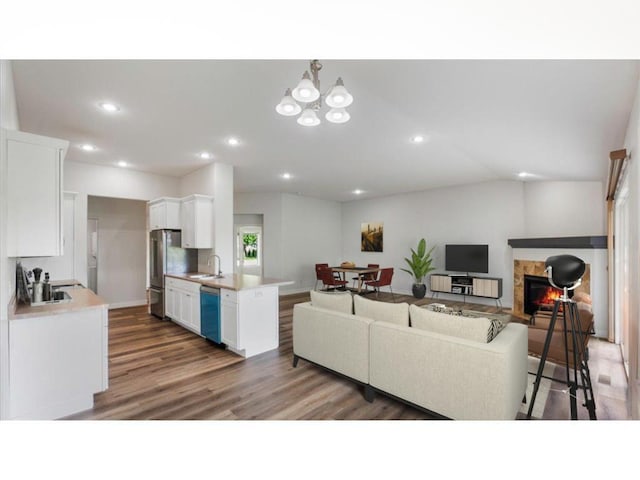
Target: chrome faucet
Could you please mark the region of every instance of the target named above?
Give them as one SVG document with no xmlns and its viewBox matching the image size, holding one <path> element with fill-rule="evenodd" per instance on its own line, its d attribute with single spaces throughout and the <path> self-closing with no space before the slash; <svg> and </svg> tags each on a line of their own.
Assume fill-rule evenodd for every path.
<svg viewBox="0 0 640 480">
<path fill-rule="evenodd" d="M 214 272 L 214 268 L 211 269 L 211 274 L 215 276 L 217 278 L 222 278 L 221 264 L 221 260 L 219 256 L 216 254 L 210 254 L 207 261 L 207 265 L 211 268 L 211 259 L 212 257 L 217 258 L 218 262 L 218 271 L 216 275 Z M 215 267 L 215 260 L 214 263 L 213 267 Z"/>
</svg>

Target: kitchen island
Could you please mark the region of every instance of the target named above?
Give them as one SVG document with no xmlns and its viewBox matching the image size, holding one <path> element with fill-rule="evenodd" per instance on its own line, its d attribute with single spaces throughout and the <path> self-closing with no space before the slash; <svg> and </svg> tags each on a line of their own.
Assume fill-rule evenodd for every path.
<svg viewBox="0 0 640 480">
<path fill-rule="evenodd" d="M 9 419 L 32 419 L 45 420 L 58 418 L 93 408 L 93 395 L 108 388 L 108 304 L 94 293 L 75 282 L 75 286 L 64 288 L 70 298 L 65 302 L 35 306 L 11 304 L 9 311 L 9 376 L 10 380 Z"/>
<path fill-rule="evenodd" d="M 278 292 L 280 286 L 293 284 L 294 282 L 253 275 L 231 274 L 219 279 L 205 272 L 192 272 L 181 274 L 167 274 L 165 284 L 165 314 L 177 323 L 197 334 L 204 336 L 202 326 L 207 320 L 200 316 L 200 287 L 204 286 L 220 290 L 219 324 L 222 344 L 231 351 L 246 358 L 278 348 L 279 342 L 279 305 Z"/>
</svg>

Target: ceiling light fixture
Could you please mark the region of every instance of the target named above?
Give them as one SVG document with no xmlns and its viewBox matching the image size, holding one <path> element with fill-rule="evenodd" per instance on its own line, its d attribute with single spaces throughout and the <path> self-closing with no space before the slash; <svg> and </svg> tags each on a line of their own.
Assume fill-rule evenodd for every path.
<svg viewBox="0 0 640 480">
<path fill-rule="evenodd" d="M 331 109 L 325 114 L 325 118 L 332 123 L 346 123 L 350 118 L 349 113 L 344 109 L 354 101 L 352 95 L 347 91 L 340 76 L 334 85 L 323 95 L 320 91 L 320 83 L 318 73 L 323 65 L 317 60 L 311 60 L 310 65 L 311 76 L 306 70 L 299 84 L 292 90 L 288 87 L 280 103 L 276 107 L 276 111 L 280 114 L 286 116 L 293 116 L 303 112 L 297 120 L 300 125 L 307 126 L 315 126 L 321 123 L 317 114 L 323 105 L 323 100 Z M 299 104 L 304 104 L 304 107 Z"/>
<path fill-rule="evenodd" d="M 203 152 L 199 155 L 201 159 L 203 159 L 207 160 L 212 158 L 212 155 L 210 153 L 206 152 Z"/>
<path fill-rule="evenodd" d="M 88 144 L 84 144 L 79 147 L 83 150 L 89 152 L 97 150 L 96 149 L 96 147 L 92 145 Z"/>
<path fill-rule="evenodd" d="M 524 178 L 530 176 L 530 174 L 526 172 L 522 172 L 518 173 L 518 175 L 520 178 Z"/>
<path fill-rule="evenodd" d="M 108 102 L 104 102 L 99 104 L 100 107 L 104 110 L 108 112 L 116 112 L 120 110 L 120 108 L 116 105 Z"/>
<path fill-rule="evenodd" d="M 227 143 L 231 146 L 236 146 L 239 144 L 239 140 L 238 139 L 234 137 L 230 137 L 227 141 Z"/>
<path fill-rule="evenodd" d="M 291 179 L 291 174 L 286 172 L 281 175 L 283 179 L 284 179 L 286 180 Z"/>
<path fill-rule="evenodd" d="M 120 161 L 118 161 L 117 164 L 119 167 L 127 167 L 128 165 L 128 163 L 126 161 L 122 160 Z"/>
<path fill-rule="evenodd" d="M 410 140 L 414 143 L 422 143 L 425 141 L 425 137 L 422 135 L 416 135 Z"/>
<path fill-rule="evenodd" d="M 359 189 L 357 189 L 353 191 L 354 194 L 359 195 L 363 193 L 363 191 Z"/>
</svg>

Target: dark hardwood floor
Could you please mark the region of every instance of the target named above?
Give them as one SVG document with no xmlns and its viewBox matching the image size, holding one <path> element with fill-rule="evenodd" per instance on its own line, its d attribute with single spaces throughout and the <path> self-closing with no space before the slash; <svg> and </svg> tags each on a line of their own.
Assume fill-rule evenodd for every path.
<svg viewBox="0 0 640 480">
<path fill-rule="evenodd" d="M 220 419 L 316 420 L 325 419 L 388 419 L 430 419 L 430 415 L 379 394 L 372 404 L 365 401 L 360 387 L 349 381 L 302 360 L 296 369 L 292 367 L 292 322 L 293 304 L 309 300 L 309 293 L 284 296 L 280 300 L 280 345 L 278 349 L 246 360 L 221 348 L 169 321 L 163 321 L 146 313 L 146 307 L 139 307 L 111 310 L 109 320 L 109 389 L 95 396 L 95 408 L 66 418 L 79 420 Z M 626 419 L 625 393 L 626 381 L 617 345 L 594 339 L 591 343 L 591 367 L 599 419 Z M 568 403 L 562 393 L 551 391 L 543 419 L 568 419 Z M 417 300 L 410 296 L 395 295 L 395 301 L 424 304 L 436 301 L 450 306 L 492 312 L 497 311 L 495 307 L 429 299 Z M 392 301 L 390 293 L 380 293 L 380 300 Z"/>
</svg>

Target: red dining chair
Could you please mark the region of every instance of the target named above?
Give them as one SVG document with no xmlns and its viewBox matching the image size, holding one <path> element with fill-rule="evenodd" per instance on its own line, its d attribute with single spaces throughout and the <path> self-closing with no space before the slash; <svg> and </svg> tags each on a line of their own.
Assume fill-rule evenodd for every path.
<svg viewBox="0 0 640 480">
<path fill-rule="evenodd" d="M 320 269 L 323 268 L 329 268 L 329 267 L 328 263 L 317 263 L 316 265 L 315 263 L 316 281 L 315 285 L 313 290 L 317 290 L 318 282 L 319 282 L 323 281 L 320 275 Z"/>
<path fill-rule="evenodd" d="M 317 263 L 319 264 L 315 264 L 316 278 L 316 282 L 313 290 L 317 290 L 318 282 L 321 282 L 321 278 L 319 273 L 319 269 L 324 268 L 329 268 L 329 264 L 327 263 Z M 332 272 L 334 277 L 339 280 L 340 276 L 338 272 Z"/>
<path fill-rule="evenodd" d="M 318 271 L 320 278 L 323 284 L 326 288 L 326 290 L 335 289 L 339 287 L 343 289 L 348 282 L 334 277 L 333 272 L 330 268 L 326 267 L 319 267 Z"/>
<path fill-rule="evenodd" d="M 364 285 L 370 286 L 375 288 L 376 292 L 376 299 L 378 296 L 380 287 L 387 286 L 389 287 L 394 302 L 395 304 L 395 297 L 391 288 L 391 283 L 394 271 L 394 268 L 384 268 L 380 270 L 379 279 L 371 281 L 366 281 Z"/>
<path fill-rule="evenodd" d="M 371 273 L 366 273 L 352 278 L 353 282 L 353 286 L 355 289 L 356 285 L 356 282 L 358 282 L 362 276 L 362 282 L 370 281 L 374 281 L 377 280 L 377 275 L 378 277 L 379 272 L 373 272 Z M 370 264 L 370 263 L 366 266 L 369 268 L 379 268 L 379 264 Z M 366 288 L 366 283 L 365 286 Z"/>
</svg>

